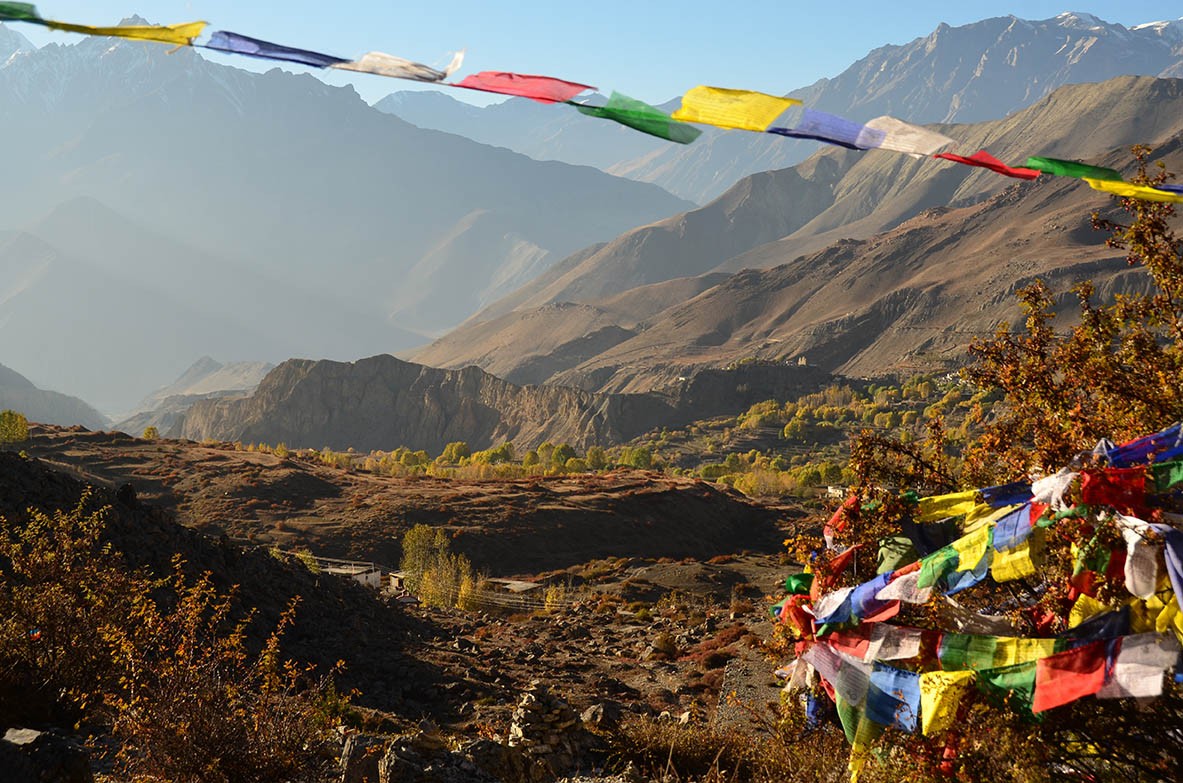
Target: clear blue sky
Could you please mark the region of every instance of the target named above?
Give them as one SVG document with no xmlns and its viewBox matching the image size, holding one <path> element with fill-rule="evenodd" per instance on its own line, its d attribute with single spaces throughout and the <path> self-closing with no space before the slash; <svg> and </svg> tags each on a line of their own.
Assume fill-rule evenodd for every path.
<svg viewBox="0 0 1183 783">
<path fill-rule="evenodd" d="M 375 49 L 441 67 L 454 49 L 468 49 L 464 71 L 501 70 L 551 75 L 619 91 L 650 102 L 665 101 L 700 83 L 781 93 L 837 73 L 878 45 L 904 43 L 929 33 L 941 22 L 958 25 L 984 18 L 1011 14 L 1028 19 L 1045 19 L 1067 10 L 1085 12 L 1126 26 L 1183 16 L 1183 4 L 1175 0 L 1069 0 L 1008 2 L 977 0 L 907 0 L 897 3 L 863 1 L 720 0 L 591 0 L 451 0 L 437 3 L 400 0 L 279 1 L 237 0 L 46 0 L 36 5 L 44 17 L 86 24 L 110 24 L 135 13 L 159 24 L 205 19 L 213 29 L 224 29 L 275 42 L 350 58 Z M 393 91 L 416 88 L 413 83 L 378 77 L 332 73 L 325 79 L 336 84 L 352 83 L 370 103 Z M 52 33 L 31 25 L 12 25 L 35 43 L 77 41 L 79 36 Z M 272 66 L 261 61 L 204 53 L 213 59 L 262 71 Z M 453 96 L 471 101 L 479 94 L 455 90 Z"/>
</svg>

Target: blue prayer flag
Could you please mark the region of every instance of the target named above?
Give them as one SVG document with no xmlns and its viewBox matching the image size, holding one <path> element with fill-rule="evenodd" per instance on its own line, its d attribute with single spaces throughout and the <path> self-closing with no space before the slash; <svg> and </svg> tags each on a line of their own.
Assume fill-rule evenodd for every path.
<svg viewBox="0 0 1183 783">
<path fill-rule="evenodd" d="M 350 62 L 349 60 L 315 52 L 280 45 L 252 38 L 228 31 L 215 31 L 203 48 L 245 55 L 265 59 L 299 63 L 313 67 L 325 68 L 335 64 Z"/>
</svg>

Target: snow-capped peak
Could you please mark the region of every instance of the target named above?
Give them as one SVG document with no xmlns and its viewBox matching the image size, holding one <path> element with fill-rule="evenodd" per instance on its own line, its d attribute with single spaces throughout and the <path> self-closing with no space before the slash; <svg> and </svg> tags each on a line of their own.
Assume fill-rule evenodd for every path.
<svg viewBox="0 0 1183 783">
<path fill-rule="evenodd" d="M 1082 12 L 1072 12 L 1068 11 L 1060 14 L 1055 17 L 1060 26 L 1080 29 L 1095 30 L 1104 29 L 1111 26 L 1094 15 Z"/>
</svg>

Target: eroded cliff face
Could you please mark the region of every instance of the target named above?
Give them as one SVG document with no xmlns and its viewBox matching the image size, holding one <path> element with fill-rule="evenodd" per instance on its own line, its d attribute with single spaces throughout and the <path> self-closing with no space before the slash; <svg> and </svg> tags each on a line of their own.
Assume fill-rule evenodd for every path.
<svg viewBox="0 0 1183 783">
<path fill-rule="evenodd" d="M 624 442 L 656 427 L 675 426 L 701 417 L 739 411 L 755 402 L 817 387 L 830 377 L 816 368 L 758 365 L 708 373 L 685 380 L 661 394 L 596 394 L 565 386 L 516 386 L 472 366 L 459 370 L 440 370 L 381 355 L 349 363 L 292 359 L 280 365 L 267 376 L 251 396 L 199 401 L 187 413 L 181 431 L 185 438 L 277 443 L 304 448 L 392 449 L 401 445 L 438 454 L 448 442 L 464 440 L 474 449 L 484 449 L 510 440 L 520 449 L 532 448 L 544 441 L 567 442 L 579 449 Z"/>
</svg>

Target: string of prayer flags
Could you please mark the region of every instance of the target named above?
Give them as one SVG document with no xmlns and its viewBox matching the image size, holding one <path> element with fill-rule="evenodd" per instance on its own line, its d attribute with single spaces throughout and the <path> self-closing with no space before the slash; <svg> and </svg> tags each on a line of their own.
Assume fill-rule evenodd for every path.
<svg viewBox="0 0 1183 783">
<path fill-rule="evenodd" d="M 1119 181 L 1106 180 L 1084 177 L 1083 179 L 1092 189 L 1124 197 L 1158 202 L 1183 203 L 1183 194 L 1174 193 L 1148 186 Z"/>
<path fill-rule="evenodd" d="M 1036 156 L 1032 156 L 1027 159 L 1025 166 L 1030 169 L 1057 176 L 1071 177 L 1081 179 L 1088 178 L 1100 180 L 1122 181 L 1121 173 L 1109 168 L 1093 166 L 1076 161 Z"/>
<path fill-rule="evenodd" d="M 487 92 L 526 98 L 542 103 L 560 103 L 568 101 L 584 91 L 595 90 L 594 86 L 576 83 L 552 77 L 492 71 L 484 71 L 469 75 L 451 86 Z"/>
<path fill-rule="evenodd" d="M 713 87 L 700 85 L 689 90 L 683 97 L 681 107 L 671 115 L 673 119 L 683 122 L 692 122 L 726 128 L 763 132 L 789 107 L 799 105 L 802 101 L 751 91 Z"/>
<path fill-rule="evenodd" d="M 973 681 L 976 674 L 972 671 L 934 671 L 921 673 L 920 677 L 922 734 L 926 736 L 942 733 L 952 725 L 957 716 L 962 701 Z"/>
<path fill-rule="evenodd" d="M 1033 180 L 1039 177 L 1041 172 L 1035 169 L 1027 168 L 1013 168 L 1003 163 L 989 154 L 984 149 L 967 157 L 949 153 L 939 153 L 933 157 L 971 166 L 985 168 L 1005 176 L 1026 180 Z"/>
<path fill-rule="evenodd" d="M 614 91 L 604 106 L 594 106 L 573 104 L 578 111 L 588 116 L 610 120 L 650 135 L 681 144 L 689 144 L 699 137 L 702 131 L 691 125 L 674 120 L 671 116 L 650 105 Z"/>
<path fill-rule="evenodd" d="M 345 61 L 332 64 L 333 68 L 395 78 L 431 83 L 441 82 L 459 69 L 463 62 L 465 52 L 461 51 L 454 54 L 448 66 L 441 70 L 400 57 L 380 52 L 369 52 L 357 61 Z"/>
<path fill-rule="evenodd" d="M 203 46 L 208 49 L 244 55 L 263 59 L 293 62 L 313 67 L 324 68 L 334 64 L 347 62 L 346 59 L 307 50 L 289 47 L 253 38 L 228 31 L 218 30 L 213 33 L 210 38 Z"/>
<path fill-rule="evenodd" d="M 955 571 L 974 571 L 982 560 L 988 556 L 993 538 L 994 526 L 988 525 L 980 528 L 950 544 L 958 554 L 959 558 Z"/>
<path fill-rule="evenodd" d="M 876 148 L 899 152 L 918 157 L 926 157 L 932 155 L 942 148 L 954 143 L 953 139 L 922 127 L 910 124 L 889 116 L 881 116 L 867 122 L 866 127 L 871 130 L 884 132 L 884 137 Z"/>
<path fill-rule="evenodd" d="M 1037 536 L 1033 536 L 1017 546 L 1007 550 L 996 552 L 991 563 L 991 575 L 995 581 L 1002 583 L 1036 575 L 1038 568 L 1036 562 L 1036 551 L 1033 551 L 1033 545 L 1040 540 Z"/>
<path fill-rule="evenodd" d="M 195 38 L 199 37 L 207 24 L 204 20 L 175 25 L 136 25 L 99 27 L 46 20 L 39 22 L 50 29 L 96 36 L 107 36 L 152 41 L 180 46 L 190 46 Z"/>
<path fill-rule="evenodd" d="M 977 585 L 984 581 L 989 574 L 989 570 L 992 560 L 992 550 L 988 549 L 975 567 L 966 571 L 958 570 L 945 575 L 945 595 L 953 595 Z"/>
<path fill-rule="evenodd" d="M 871 128 L 848 119 L 807 107 L 803 111 L 802 117 L 794 128 L 769 127 L 767 132 L 789 137 L 823 142 L 853 150 L 864 150 L 879 147 L 887 136 L 885 131 Z"/>
</svg>

